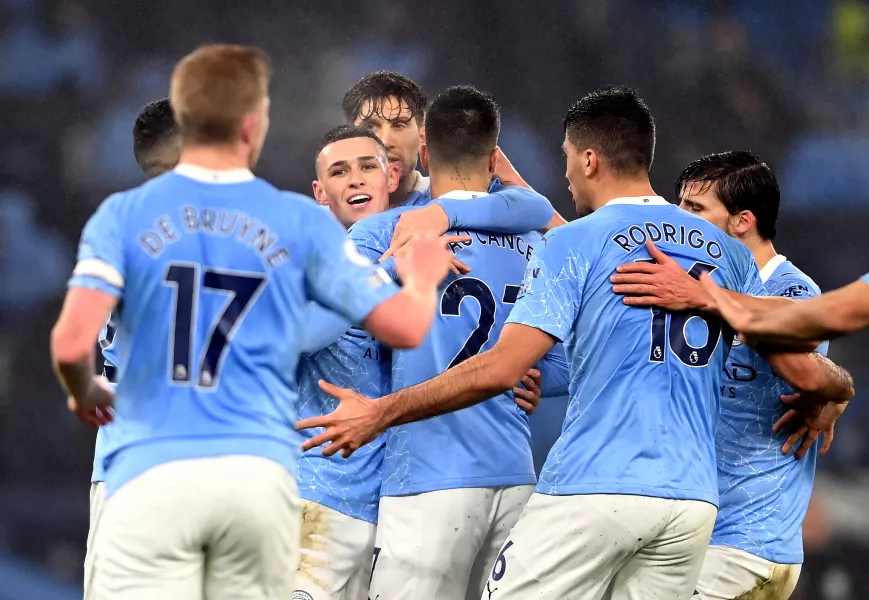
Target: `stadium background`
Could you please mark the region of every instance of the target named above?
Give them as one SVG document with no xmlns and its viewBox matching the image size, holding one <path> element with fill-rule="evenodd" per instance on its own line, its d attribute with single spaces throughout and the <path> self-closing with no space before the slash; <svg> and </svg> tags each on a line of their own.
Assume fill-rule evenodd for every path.
<svg viewBox="0 0 869 600">
<path fill-rule="evenodd" d="M 573 216 L 560 150 L 562 118 L 571 102 L 598 85 L 613 83 L 636 85 L 658 119 L 658 146 L 652 176 L 656 190 L 673 200 L 673 180 L 687 162 L 713 150 L 752 149 L 774 167 L 783 190 L 777 247 L 829 291 L 869 271 L 869 14 L 867 0 L 597 0 L 581 1 L 473 0 L 427 3 L 400 0 L 355 2 L 187 0 L 162 1 L 0 0 L 0 600 L 65 600 L 77 597 L 88 520 L 87 499 L 94 434 L 69 415 L 49 369 L 47 339 L 59 307 L 81 226 L 106 194 L 141 182 L 131 151 L 131 126 L 140 105 L 166 95 L 172 63 L 202 42 L 256 43 L 269 52 L 275 65 L 271 132 L 257 173 L 280 186 L 310 194 L 314 145 L 323 132 L 340 121 L 339 99 L 356 78 L 374 69 L 395 69 L 419 81 L 431 95 L 451 84 L 470 83 L 492 92 L 503 109 L 502 147 L 527 180 L 550 198 L 564 216 Z M 834 342 L 829 356 L 854 373 L 858 394 L 840 425 L 832 453 L 821 461 L 814 502 L 806 524 L 806 561 L 797 597 L 802 600 L 846 600 L 869 597 L 869 512 L 865 508 L 869 493 L 869 334 Z M 559 429 L 565 399 L 550 399 L 534 418 L 536 454 L 541 461 Z"/>
</svg>

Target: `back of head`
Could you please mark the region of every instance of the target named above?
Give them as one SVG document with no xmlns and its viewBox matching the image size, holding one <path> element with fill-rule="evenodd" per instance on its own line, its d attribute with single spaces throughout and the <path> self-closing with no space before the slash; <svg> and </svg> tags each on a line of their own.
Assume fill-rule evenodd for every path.
<svg viewBox="0 0 869 600">
<path fill-rule="evenodd" d="M 343 96 L 342 107 L 346 121 L 352 123 L 358 119 L 365 119 L 383 111 L 385 106 L 389 106 L 388 99 L 393 98 L 398 101 L 400 106 L 406 106 L 417 123 L 421 124 L 425 111 L 427 99 L 420 86 L 408 78 L 396 72 L 384 71 L 377 71 L 364 76 Z"/>
<path fill-rule="evenodd" d="M 705 156 L 689 164 L 680 175 L 676 182 L 676 195 L 680 198 L 693 183 L 701 184 L 701 188 L 694 193 L 702 193 L 712 188 L 715 196 L 724 206 L 731 216 L 744 211 L 749 211 L 754 214 L 758 233 L 764 240 L 773 240 L 776 235 L 776 224 L 780 201 L 780 190 L 775 176 L 770 167 L 757 156 L 747 151 L 729 151 Z"/>
<path fill-rule="evenodd" d="M 458 165 L 467 161 L 481 161 L 488 158 L 497 145 L 500 128 L 500 109 L 490 94 L 481 91 L 471 86 L 453 86 L 437 96 L 426 111 L 425 120 L 426 143 L 429 162 L 435 167 L 439 165 Z"/>
<path fill-rule="evenodd" d="M 133 150 L 136 161 L 149 178 L 159 175 L 174 168 L 178 162 L 180 149 L 180 139 L 178 127 L 175 121 L 170 102 L 167 98 L 152 102 L 143 107 L 137 116 L 133 129 Z"/>
<path fill-rule="evenodd" d="M 655 145 L 655 123 L 650 111 L 634 89 L 616 86 L 602 88 L 587 95 L 573 104 L 564 120 L 565 137 L 581 151 L 587 148 L 595 150 L 602 158 L 614 176 L 623 177 L 647 174 L 653 161 Z"/>
<path fill-rule="evenodd" d="M 221 44 L 204 46 L 188 55 L 178 63 L 172 76 L 170 97 L 176 120 L 179 125 L 184 145 L 201 145 L 231 144 L 239 139 L 242 121 L 248 115 L 258 111 L 267 97 L 271 71 L 269 61 L 264 53 L 251 47 Z"/>
</svg>

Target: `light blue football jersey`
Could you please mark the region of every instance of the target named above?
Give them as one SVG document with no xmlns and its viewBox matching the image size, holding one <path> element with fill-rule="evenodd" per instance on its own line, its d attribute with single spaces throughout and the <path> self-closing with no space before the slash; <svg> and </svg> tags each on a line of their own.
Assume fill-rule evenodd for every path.
<svg viewBox="0 0 869 600">
<path fill-rule="evenodd" d="M 817 443 L 801 460 L 782 454 L 780 449 L 791 432 L 772 433 L 772 425 L 788 410 L 780 401 L 781 395 L 794 392 L 751 347 L 740 344 L 737 337 L 724 369 L 724 379 L 721 389 L 721 416 L 716 437 L 716 447 L 719 483 L 720 507 L 712 538 L 712 545 L 733 546 L 776 563 L 801 563 L 803 559 L 802 542 L 802 524 L 812 492 L 818 447 Z M 779 255 L 760 272 L 770 296 L 780 296 L 801 300 L 821 294 L 819 288 L 809 277 Z M 817 350 L 826 356 L 826 343 Z"/>
<path fill-rule="evenodd" d="M 706 270 L 725 288 L 755 295 L 764 291 L 749 249 L 714 226 L 658 197 L 617 199 L 588 216 L 549 232 L 532 257 L 519 299 L 508 320 L 540 329 L 564 342 L 570 367 L 570 400 L 561 435 L 550 452 L 541 473 L 537 491 L 553 495 L 592 494 L 628 494 L 666 498 L 699 500 L 718 504 L 714 435 L 719 415 L 719 390 L 732 333 L 722 334 L 723 325 L 719 319 L 693 312 L 668 313 L 662 310 L 627 307 L 613 291 L 610 278 L 620 263 L 650 259 L 644 244 L 648 238 L 695 276 Z"/>
<path fill-rule="evenodd" d="M 182 166 L 137 188 L 108 197 L 84 228 L 77 267 L 69 286 L 92 287 L 120 298 L 113 343 L 119 376 L 115 404 L 116 414 L 104 460 L 108 494 L 152 466 L 176 460 L 233 454 L 257 455 L 276 461 L 296 474 L 300 437 L 294 430 L 298 409 L 295 374 L 302 341 L 305 307 L 311 299 L 359 323 L 380 303 L 399 291 L 384 272 L 359 254 L 337 222 L 303 197 L 279 191 L 246 171 L 218 173 Z"/>
<path fill-rule="evenodd" d="M 862 277 L 861 276 L 861 280 L 869 284 L 869 273 L 868 273 Z"/>
<path fill-rule="evenodd" d="M 328 311 L 310 311 L 307 318 L 306 345 L 318 348 L 301 358 L 298 369 L 301 418 L 319 416 L 334 411 L 339 401 L 320 390 L 317 382 L 322 379 L 340 387 L 353 389 L 366 397 L 380 397 L 392 391 L 391 350 L 378 343 L 365 330 L 352 326 L 334 343 L 321 345 L 334 326 Z M 318 450 L 304 453 L 299 464 L 299 490 L 303 498 L 329 507 L 346 515 L 373 523 L 377 521 L 381 484 L 381 467 L 385 437 L 381 436 L 346 459 L 340 456 L 326 457 Z M 452 219 L 464 219 L 472 223 L 510 229 L 522 222 L 526 227 L 543 226 L 551 219 L 552 208 L 544 197 L 525 189 L 513 187 L 506 188 L 497 183 L 490 188 L 493 193 L 455 207 L 455 199 L 444 198 L 438 200 Z M 372 254 L 369 233 L 372 229 L 364 223 L 351 229 L 350 238 L 363 246 L 363 253 L 378 259 L 389 245 L 394 227 L 400 214 L 432 200 L 427 188 L 404 207 L 390 211 L 383 217 L 371 217 L 377 236 L 377 251 Z M 558 386 L 559 378 L 551 375 L 544 380 L 547 387 Z M 307 438 L 315 436 L 322 430 L 307 430 L 300 433 Z M 394 261 L 387 261 L 386 266 L 391 270 Z M 558 371 L 558 364 L 546 371 Z M 566 373 L 566 364 L 560 368 Z"/>
<path fill-rule="evenodd" d="M 511 391 L 476 406 L 451 414 L 387 430 L 383 462 L 381 496 L 405 495 L 445 489 L 533 484 L 535 479 L 530 443 L 528 417 L 515 403 Z M 471 267 L 472 273 L 466 276 L 451 276 L 441 285 L 438 314 L 429 334 L 420 347 L 412 350 L 393 350 L 391 369 L 392 391 L 417 384 L 436 376 L 466 359 L 494 345 L 518 293 L 523 273 L 534 250 L 542 238 L 539 233 L 505 234 L 490 231 L 455 229 L 449 233 L 469 234 L 471 242 L 452 245 L 456 256 Z M 352 228 L 350 234 L 362 254 L 376 261 L 388 247 L 395 225 L 406 208 L 389 211 L 361 221 Z M 388 261 L 384 263 L 389 272 L 394 263 Z"/>
</svg>

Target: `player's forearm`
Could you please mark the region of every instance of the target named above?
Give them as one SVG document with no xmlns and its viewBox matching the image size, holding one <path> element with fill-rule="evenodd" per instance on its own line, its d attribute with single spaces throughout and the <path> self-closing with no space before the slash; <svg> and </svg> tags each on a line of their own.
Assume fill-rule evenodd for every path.
<svg viewBox="0 0 869 600">
<path fill-rule="evenodd" d="M 93 383 L 93 377 L 96 370 L 94 344 L 64 335 L 63 331 L 56 328 L 52 331 L 51 348 L 53 368 L 59 381 L 68 394 L 78 399 L 85 398 L 90 387 Z"/>
<path fill-rule="evenodd" d="M 808 393 L 835 401 L 847 401 L 854 395 L 853 380 L 848 372 L 820 354 L 814 352 L 806 353 L 774 352 L 770 354 L 762 352 L 763 356 L 781 378 L 798 391 Z"/>
<path fill-rule="evenodd" d="M 364 323 L 365 328 L 381 342 L 394 348 L 415 348 L 422 342 L 430 328 L 433 320 L 436 306 L 436 289 L 432 286 L 423 286 L 407 281 L 401 291 L 375 308 Z"/>
<path fill-rule="evenodd" d="M 472 406 L 495 396 L 511 388 L 522 377 L 522 373 L 510 373 L 499 364 L 497 352 L 489 351 L 471 358 L 432 379 L 383 398 L 378 404 L 383 410 L 384 419 L 388 426 L 400 425 L 438 416 Z"/>
<path fill-rule="evenodd" d="M 753 332 L 770 342 L 807 341 L 830 339 L 856 331 L 869 325 L 869 293 L 863 294 L 861 289 L 852 287 L 858 284 L 865 287 L 864 283 L 858 282 L 838 290 L 796 303 L 778 310 L 766 310 L 756 313 L 752 326 Z"/>
</svg>

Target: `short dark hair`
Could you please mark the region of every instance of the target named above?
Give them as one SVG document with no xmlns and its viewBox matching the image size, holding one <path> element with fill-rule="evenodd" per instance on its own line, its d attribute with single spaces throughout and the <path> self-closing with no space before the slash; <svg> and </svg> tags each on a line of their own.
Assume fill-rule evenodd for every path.
<svg viewBox="0 0 869 600">
<path fill-rule="evenodd" d="M 315 163 L 320 154 L 325 147 L 340 140 L 350 139 L 363 137 L 374 140 L 379 148 L 380 147 L 385 154 L 387 151 L 386 147 L 377 135 L 367 128 L 353 125 L 343 124 L 330 129 L 321 140 L 315 155 Z"/>
<path fill-rule="evenodd" d="M 173 169 L 176 164 L 168 164 L 168 153 L 164 152 L 170 143 L 177 143 L 179 129 L 174 117 L 170 102 L 167 98 L 149 103 L 142 108 L 137 116 L 133 129 L 133 150 L 135 159 L 139 165 L 149 176 Z"/>
<path fill-rule="evenodd" d="M 483 158 L 490 154 L 497 144 L 500 128 L 500 108 L 489 93 L 478 90 L 472 86 L 465 85 L 451 87 L 437 96 L 426 111 L 425 120 L 426 142 L 429 153 L 434 160 L 450 164 L 457 164 L 464 160 Z"/>
<path fill-rule="evenodd" d="M 421 87 L 410 79 L 396 72 L 384 71 L 377 71 L 364 76 L 345 94 L 342 103 L 343 112 L 346 120 L 351 123 L 360 117 L 366 118 L 376 114 L 382 116 L 383 104 L 389 97 L 394 97 L 402 104 L 406 104 L 417 123 L 421 125 L 425 111 L 427 100 L 426 96 Z M 361 114 L 363 107 L 367 101 L 371 101 L 371 110 L 369 114 Z"/>
<path fill-rule="evenodd" d="M 640 172 L 648 172 L 653 161 L 655 145 L 655 123 L 650 111 L 634 89 L 622 86 L 609 86 L 590 93 L 572 105 L 564 120 L 564 130 L 568 140 L 580 149 L 591 148 L 599 152 L 616 175 L 634 175 Z"/>
<path fill-rule="evenodd" d="M 689 164 L 678 177 L 675 186 L 677 197 L 681 198 L 682 193 L 693 183 L 702 183 L 701 192 L 714 187 L 715 194 L 732 216 L 746 209 L 753 213 L 756 219 L 758 233 L 763 239 L 772 240 L 776 237 L 776 224 L 780 202 L 780 190 L 775 176 L 771 168 L 756 155 L 748 151 L 730 151 L 707 155 Z"/>
</svg>

